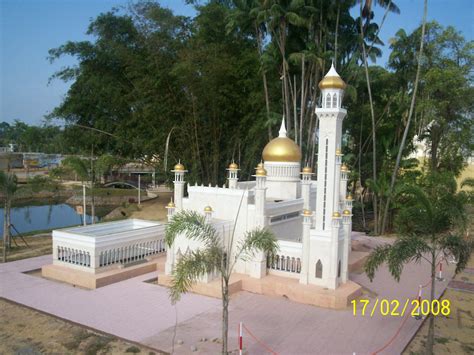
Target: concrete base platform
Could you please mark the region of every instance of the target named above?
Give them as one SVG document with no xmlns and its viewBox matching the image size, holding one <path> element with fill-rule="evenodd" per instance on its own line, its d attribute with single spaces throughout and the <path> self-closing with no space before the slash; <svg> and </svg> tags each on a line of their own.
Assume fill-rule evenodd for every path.
<svg viewBox="0 0 474 355">
<path fill-rule="evenodd" d="M 356 298 L 362 294 L 362 287 L 355 282 L 349 281 L 339 287 L 335 290 L 331 290 L 321 287 L 313 285 L 303 285 L 296 279 L 272 275 L 268 275 L 261 279 L 251 278 L 250 276 L 242 274 L 232 274 L 229 284 L 229 291 L 231 295 L 241 291 L 246 291 L 262 295 L 284 297 L 295 302 L 327 308 L 338 309 L 342 309 L 346 308 L 350 301 Z M 215 280 L 209 283 L 197 283 L 192 286 L 191 292 L 217 298 L 221 298 L 221 284 L 220 280 Z M 169 287 L 171 283 L 171 277 L 163 274 L 159 272 L 158 279 L 158 284 L 164 286 Z"/>
<path fill-rule="evenodd" d="M 311 285 L 304 285 L 300 284 L 298 279 L 272 275 L 268 275 L 261 279 L 256 279 L 244 274 L 240 274 L 234 273 L 231 277 L 229 284 L 229 291 L 230 295 L 234 294 L 240 291 L 247 291 L 253 293 L 271 296 L 285 297 L 295 302 L 327 308 L 338 309 L 346 308 L 350 301 L 358 297 L 362 294 L 362 287 L 356 283 L 350 280 L 335 290 L 330 290 L 319 286 Z M 199 294 L 217 298 L 221 298 L 221 284 L 220 280 L 215 280 L 209 283 L 205 283 L 199 282 L 193 285 L 190 291 Z M 369 254 L 368 252 L 358 251 L 352 251 L 349 260 L 349 271 L 353 272 L 362 268 Z M 164 274 L 164 268 L 158 266 L 158 284 L 167 287 L 171 285 L 171 277 Z"/>
<path fill-rule="evenodd" d="M 70 268 L 65 266 L 52 264 L 43 266 L 42 269 L 42 276 L 46 278 L 89 289 L 95 289 L 118 282 L 151 272 L 155 272 L 160 266 L 164 268 L 165 257 L 160 257 L 151 259 L 144 263 L 124 268 L 119 267 L 96 274 Z"/>
</svg>

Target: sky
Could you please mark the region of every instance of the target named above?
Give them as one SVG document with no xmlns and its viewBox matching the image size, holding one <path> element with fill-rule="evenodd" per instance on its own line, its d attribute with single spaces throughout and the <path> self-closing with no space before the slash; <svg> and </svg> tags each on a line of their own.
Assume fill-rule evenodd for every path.
<svg viewBox="0 0 474 355">
<path fill-rule="evenodd" d="M 126 5 L 129 0 L 0 0 L 0 122 L 5 121 L 9 123 L 19 119 L 29 124 L 40 125 L 43 121 L 45 116 L 60 104 L 70 85 L 57 80 L 47 83 L 52 74 L 61 68 L 75 63 L 74 58 L 63 58 L 51 64 L 48 59 L 48 50 L 69 41 L 91 40 L 85 33 L 91 20 L 101 13 L 106 12 L 113 7 Z M 471 41 L 474 37 L 474 0 L 428 0 L 428 20 L 436 20 L 444 26 L 452 25 Z M 423 0 L 395 0 L 401 11 L 400 15 L 389 14 L 379 36 L 386 43 L 402 27 L 409 33 L 421 24 L 423 9 Z M 195 12 L 192 6 L 186 5 L 184 0 L 159 0 L 160 4 L 171 9 L 178 15 L 193 16 Z M 389 53 L 388 46 L 384 50 L 383 57 L 378 60 L 377 64 L 385 66 Z M 376 22 L 380 22 L 384 10 L 376 6 Z"/>
</svg>

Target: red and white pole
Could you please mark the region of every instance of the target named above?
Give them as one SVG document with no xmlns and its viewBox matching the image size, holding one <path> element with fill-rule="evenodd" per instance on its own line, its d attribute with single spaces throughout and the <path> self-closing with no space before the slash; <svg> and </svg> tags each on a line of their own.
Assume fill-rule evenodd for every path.
<svg viewBox="0 0 474 355">
<path fill-rule="evenodd" d="M 439 271 L 439 280 L 441 281 L 443 280 L 442 273 L 442 261 L 440 262 Z"/>
<path fill-rule="evenodd" d="M 415 317 L 417 319 L 421 319 L 421 305 L 422 289 L 422 285 L 419 285 L 418 300 L 418 311 Z"/>
<path fill-rule="evenodd" d="M 243 353 L 243 324 L 241 321 L 239 324 L 239 355 L 242 355 Z"/>
</svg>

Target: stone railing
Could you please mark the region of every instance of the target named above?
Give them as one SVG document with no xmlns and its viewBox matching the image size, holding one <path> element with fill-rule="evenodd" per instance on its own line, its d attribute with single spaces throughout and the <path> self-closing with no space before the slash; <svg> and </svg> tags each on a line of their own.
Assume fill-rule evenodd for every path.
<svg viewBox="0 0 474 355">
<path fill-rule="evenodd" d="M 95 273 L 115 267 L 122 266 L 140 261 L 165 252 L 166 248 L 164 239 L 165 233 L 165 226 L 154 222 L 135 220 L 124 220 L 126 221 L 113 222 L 53 231 L 53 263 Z"/>
<path fill-rule="evenodd" d="M 279 250 L 276 255 L 272 257 L 268 256 L 267 259 L 267 268 L 270 274 L 273 274 L 288 277 L 300 277 L 297 275 L 301 272 L 302 252 L 302 244 L 298 242 L 287 241 L 279 240 L 278 242 L 279 246 Z"/>
</svg>

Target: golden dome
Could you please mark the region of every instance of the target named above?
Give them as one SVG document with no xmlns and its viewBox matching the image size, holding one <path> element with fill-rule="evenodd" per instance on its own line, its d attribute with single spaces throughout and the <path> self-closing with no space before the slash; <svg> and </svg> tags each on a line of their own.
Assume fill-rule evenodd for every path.
<svg viewBox="0 0 474 355">
<path fill-rule="evenodd" d="M 350 211 L 346 209 L 346 210 L 343 211 L 343 215 L 347 215 L 345 216 L 350 215 L 351 215 L 351 212 Z"/>
<path fill-rule="evenodd" d="M 177 171 L 184 171 L 185 169 L 184 165 L 179 162 L 179 163 L 174 166 L 174 170 Z"/>
<path fill-rule="evenodd" d="M 341 168 L 341 171 L 344 172 L 348 172 L 349 171 L 347 165 L 345 164 L 343 164 Z"/>
<path fill-rule="evenodd" d="M 349 194 L 346 198 L 346 200 L 352 201 L 353 199 L 352 195 Z"/>
<path fill-rule="evenodd" d="M 340 149 L 338 147 L 336 150 L 336 155 L 338 156 L 342 156 L 343 155 Z"/>
<path fill-rule="evenodd" d="M 318 86 L 321 90 L 326 89 L 345 89 L 347 85 L 346 84 L 339 76 L 325 76 L 320 82 Z"/>
<path fill-rule="evenodd" d="M 238 164 L 237 164 L 234 162 L 233 162 L 229 165 L 228 169 L 231 170 L 238 170 Z"/>
<path fill-rule="evenodd" d="M 332 64 L 331 68 L 325 76 L 320 82 L 318 86 L 321 90 L 326 89 L 345 89 L 347 85 L 346 84 L 341 78 L 337 72 L 336 71 L 333 64 Z"/>
<path fill-rule="evenodd" d="M 333 218 L 337 218 L 341 217 L 341 214 L 338 212 L 334 212 L 332 216 Z"/>
<path fill-rule="evenodd" d="M 264 166 L 263 162 L 261 162 L 257 164 L 257 168 L 256 169 L 260 168 L 264 168 Z"/>
<path fill-rule="evenodd" d="M 306 216 L 312 216 L 312 211 L 310 210 L 304 209 L 303 211 L 303 215 Z"/>
<path fill-rule="evenodd" d="M 166 208 L 174 208 L 176 207 L 175 203 L 171 200 L 167 205 Z"/>
<path fill-rule="evenodd" d="M 302 173 L 307 174 L 313 173 L 312 172 L 312 168 L 308 166 L 307 166 L 303 168 Z"/>
<path fill-rule="evenodd" d="M 294 141 L 289 138 L 285 137 L 277 137 L 270 141 L 265 147 L 262 154 L 264 161 L 279 162 L 300 162 L 301 158 L 301 152 L 299 147 Z"/>
<path fill-rule="evenodd" d="M 208 205 L 208 207 L 207 205 L 204 209 L 204 212 L 213 212 L 212 207 Z"/>
<path fill-rule="evenodd" d="M 256 172 L 256 176 L 265 176 L 267 175 L 267 171 L 263 168 L 257 168 Z"/>
</svg>

